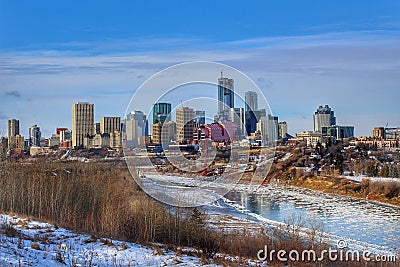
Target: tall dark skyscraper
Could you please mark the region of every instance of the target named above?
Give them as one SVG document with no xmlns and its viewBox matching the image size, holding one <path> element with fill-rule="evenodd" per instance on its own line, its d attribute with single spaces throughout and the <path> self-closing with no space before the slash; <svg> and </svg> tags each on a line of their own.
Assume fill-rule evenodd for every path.
<svg viewBox="0 0 400 267">
<path fill-rule="evenodd" d="M 218 80 L 218 113 L 220 114 L 225 110 L 230 108 L 234 108 L 234 81 L 233 79 L 225 78 L 223 77 L 223 73 L 221 70 L 221 76 Z"/>
<path fill-rule="evenodd" d="M 153 124 L 155 124 L 159 122 L 165 122 L 166 119 L 171 112 L 171 104 L 169 103 L 155 103 L 153 107 Z"/>
<path fill-rule="evenodd" d="M 40 127 L 36 126 L 38 125 L 34 125 L 29 128 L 29 146 L 40 147 L 40 143 L 41 135 Z"/>
<path fill-rule="evenodd" d="M 247 91 L 245 94 L 245 110 L 247 113 L 250 109 L 254 111 L 258 110 L 258 96 L 256 92 L 252 91 Z"/>
</svg>

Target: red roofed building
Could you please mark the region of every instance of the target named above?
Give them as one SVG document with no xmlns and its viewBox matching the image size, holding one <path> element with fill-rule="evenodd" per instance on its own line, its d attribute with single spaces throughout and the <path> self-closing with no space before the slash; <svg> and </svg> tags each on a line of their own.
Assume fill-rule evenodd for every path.
<svg viewBox="0 0 400 267">
<path fill-rule="evenodd" d="M 60 133 L 60 132 L 64 131 L 68 131 L 68 128 L 56 128 L 56 134 L 59 135 Z"/>
<path fill-rule="evenodd" d="M 237 125 L 233 122 L 227 121 L 223 121 L 225 122 L 216 122 L 209 124 L 207 124 L 203 125 L 196 129 L 193 135 L 193 138 L 195 141 L 209 139 L 216 142 L 229 142 L 235 140 L 236 140 L 237 136 L 235 134 L 237 129 Z"/>
</svg>

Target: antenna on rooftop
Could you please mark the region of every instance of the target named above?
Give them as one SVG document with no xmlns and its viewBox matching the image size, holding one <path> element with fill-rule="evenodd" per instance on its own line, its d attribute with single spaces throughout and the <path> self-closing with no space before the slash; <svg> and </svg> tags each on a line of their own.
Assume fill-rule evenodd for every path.
<svg viewBox="0 0 400 267">
<path fill-rule="evenodd" d="M 221 70 L 220 74 L 221 72 L 221 78 L 223 78 L 223 70 Z"/>
</svg>

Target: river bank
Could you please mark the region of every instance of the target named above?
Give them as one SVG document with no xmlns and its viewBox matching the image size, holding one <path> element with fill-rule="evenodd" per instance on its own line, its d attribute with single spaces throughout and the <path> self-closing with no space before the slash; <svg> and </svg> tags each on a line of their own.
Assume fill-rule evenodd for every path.
<svg viewBox="0 0 400 267">
<path fill-rule="evenodd" d="M 360 181 L 356 181 L 349 179 L 346 177 L 313 176 L 311 177 L 302 177 L 290 180 L 286 180 L 280 183 L 284 185 L 296 186 L 296 187 L 309 189 L 320 192 L 325 193 L 333 194 L 367 200 L 400 208 L 400 199 L 399 195 L 400 185 L 397 181 L 377 181 L 365 179 Z"/>
</svg>

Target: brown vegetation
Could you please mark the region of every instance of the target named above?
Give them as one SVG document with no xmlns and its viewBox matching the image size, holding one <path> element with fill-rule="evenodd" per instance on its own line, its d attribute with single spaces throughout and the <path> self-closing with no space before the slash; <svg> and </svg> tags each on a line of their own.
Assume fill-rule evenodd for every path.
<svg viewBox="0 0 400 267">
<path fill-rule="evenodd" d="M 256 259 L 258 251 L 266 245 L 276 250 L 283 249 L 289 250 L 294 249 L 300 250 L 313 248 L 317 250 L 322 250 L 325 246 L 318 238 L 317 229 L 321 230 L 317 225 L 314 230 L 309 232 L 309 238 L 300 238 L 298 227 L 282 227 L 264 232 L 240 231 L 226 232 L 215 230 L 210 230 L 207 226 L 205 215 L 196 209 L 178 209 L 166 207 L 151 199 L 141 191 L 135 183 L 124 165 L 113 163 L 83 163 L 73 162 L 65 163 L 43 162 L 39 161 L 34 163 L 2 161 L 0 165 L 0 211 L 27 215 L 67 228 L 89 233 L 93 236 L 86 242 L 91 242 L 101 237 L 105 245 L 114 245 L 104 237 L 146 244 L 160 243 L 171 249 L 177 249 L 179 245 L 199 248 L 197 256 L 203 257 L 205 263 L 211 257 L 227 266 L 241 266 L 246 265 L 246 259 Z M 225 257 L 216 256 L 217 251 L 229 255 L 240 256 L 230 260 Z M 13 227 L 9 227 L 3 231 L 7 231 L 7 235 L 14 236 L 18 234 Z M 313 266 L 310 262 L 305 263 L 297 262 L 295 266 Z M 299 221 L 294 219 L 287 224 L 299 225 Z M 281 263 L 276 260 L 270 266 L 281 266 Z M 163 253 L 160 249 L 155 248 L 157 253 Z M 188 253 L 179 249 L 177 253 Z M 324 266 L 330 266 L 327 261 Z M 331 266 L 340 266 L 335 263 Z M 40 249 L 39 245 L 34 249 Z"/>
<path fill-rule="evenodd" d="M 348 196 L 377 201 L 384 203 L 400 206 L 400 184 L 395 182 L 388 182 L 372 181 L 364 179 L 361 183 L 340 177 L 340 171 L 336 166 L 321 173 L 315 170 L 306 172 L 304 166 L 309 164 L 311 160 L 309 156 L 312 150 L 299 147 L 292 148 L 281 148 L 276 151 L 277 158 L 281 158 L 288 152 L 293 153 L 290 157 L 283 161 L 277 161 L 273 163 L 265 181 L 266 184 L 274 181 L 280 184 L 301 187 L 323 192 Z M 375 165 L 373 160 L 363 158 L 356 161 L 352 161 L 347 165 L 352 174 L 359 174 L 368 173 L 372 175 L 381 175 L 385 177 L 398 177 L 398 170 L 400 166 L 394 163 L 383 165 L 379 168 Z"/>
<path fill-rule="evenodd" d="M 152 242 L 192 246 L 206 250 L 204 237 L 209 235 L 204 225 L 193 223 L 185 213 L 191 212 L 181 209 L 175 210 L 172 215 L 160 204 L 147 197 L 137 186 L 124 165 L 118 166 L 106 163 L 51 163 L 39 161 L 33 164 L 27 164 L 23 162 L 0 162 L 0 211 L 17 213 L 35 217 L 43 221 L 49 221 L 59 226 L 86 232 L 99 236 L 104 236 L 143 243 Z"/>
<path fill-rule="evenodd" d="M 400 206 L 400 184 L 395 182 L 388 182 L 372 181 L 365 179 L 360 183 L 349 180 L 345 178 L 325 177 L 304 175 L 294 178 L 295 179 L 285 181 L 285 184 L 306 188 L 323 192 L 347 196 L 376 201 L 393 205 Z"/>
</svg>

